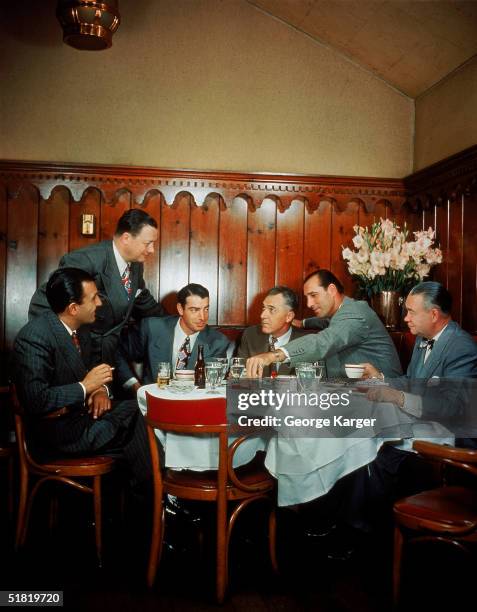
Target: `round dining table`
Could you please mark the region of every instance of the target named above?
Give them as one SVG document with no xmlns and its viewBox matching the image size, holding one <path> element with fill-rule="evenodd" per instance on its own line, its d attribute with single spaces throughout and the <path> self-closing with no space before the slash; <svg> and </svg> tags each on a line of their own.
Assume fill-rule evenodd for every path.
<svg viewBox="0 0 477 612">
<path fill-rule="evenodd" d="M 418 425 L 413 418 L 409 418 L 410 433 L 405 440 L 399 440 L 379 433 L 360 436 L 354 435 L 343 437 L 298 437 L 283 435 L 279 431 L 268 437 L 253 437 L 239 447 L 234 459 L 234 467 L 249 463 L 258 451 L 266 451 L 265 466 L 277 480 L 278 506 L 286 506 L 304 503 L 325 495 L 338 480 L 373 461 L 384 443 L 391 440 L 402 450 L 411 450 L 413 440 L 421 437 L 441 443 L 453 443 L 453 438 L 444 439 L 441 432 L 436 432 L 435 438 L 428 432 L 422 436 L 413 433 Z M 166 467 L 201 471 L 216 469 L 218 464 L 218 438 L 214 436 L 192 436 L 163 432 L 156 429 L 156 434 L 164 450 Z M 144 415 L 147 411 L 146 392 L 165 399 L 177 401 L 179 411 L 182 402 L 220 397 L 227 401 L 226 385 L 219 387 L 216 395 L 210 395 L 210 391 L 191 388 L 185 392 L 183 386 L 172 384 L 167 388 L 159 389 L 156 383 L 140 387 L 138 391 L 139 406 Z M 402 422 L 402 414 L 394 405 L 381 403 L 380 408 L 385 411 L 389 425 Z"/>
</svg>

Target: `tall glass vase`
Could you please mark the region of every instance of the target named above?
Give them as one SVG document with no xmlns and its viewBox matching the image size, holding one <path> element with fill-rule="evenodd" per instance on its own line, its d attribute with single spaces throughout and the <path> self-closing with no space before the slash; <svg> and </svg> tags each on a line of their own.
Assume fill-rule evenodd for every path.
<svg viewBox="0 0 477 612">
<path fill-rule="evenodd" d="M 371 305 L 383 322 L 386 328 L 390 331 L 394 331 L 399 329 L 401 320 L 401 308 L 403 299 L 399 291 L 383 291 L 371 296 Z"/>
</svg>

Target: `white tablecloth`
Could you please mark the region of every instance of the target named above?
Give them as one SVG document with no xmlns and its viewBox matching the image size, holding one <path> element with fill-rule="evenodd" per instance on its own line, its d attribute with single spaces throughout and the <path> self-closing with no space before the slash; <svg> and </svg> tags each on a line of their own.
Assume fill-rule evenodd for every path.
<svg viewBox="0 0 477 612">
<path fill-rule="evenodd" d="M 382 438 L 371 433 L 366 437 L 351 436 L 347 437 L 295 438 L 278 435 L 269 439 L 253 438 L 239 448 L 235 457 L 235 467 L 249 462 L 258 450 L 266 450 L 265 466 L 278 481 L 278 505 L 282 506 L 293 505 L 308 502 L 327 493 L 339 479 L 374 460 L 381 446 L 388 438 Z M 178 469 L 206 470 L 217 468 L 218 458 L 218 439 L 212 436 L 187 436 L 157 431 L 157 435 L 164 448 L 166 466 Z M 146 410 L 145 391 L 157 396 L 167 399 L 184 401 L 202 399 L 213 397 L 204 390 L 195 390 L 185 394 L 159 389 L 155 383 L 140 388 L 138 392 L 139 406 L 144 414 Z M 393 404 L 380 404 L 380 409 L 385 410 L 384 425 L 392 426 L 398 422 L 402 422 L 402 413 Z M 410 418 L 410 437 L 397 447 L 407 450 L 411 449 L 415 427 L 419 428 L 415 438 L 424 437 L 431 439 L 428 431 L 424 433 L 421 424 L 411 425 L 414 419 Z M 453 444 L 453 438 L 444 439 L 436 431 L 436 442 Z M 221 387 L 219 397 L 226 397 L 225 387 Z M 361 435 L 368 434 L 363 431 Z"/>
</svg>

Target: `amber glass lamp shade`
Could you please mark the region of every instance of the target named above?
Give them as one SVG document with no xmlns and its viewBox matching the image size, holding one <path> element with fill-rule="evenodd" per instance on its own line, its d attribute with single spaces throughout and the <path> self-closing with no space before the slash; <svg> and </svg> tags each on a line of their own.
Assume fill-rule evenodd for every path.
<svg viewBox="0 0 477 612">
<path fill-rule="evenodd" d="M 102 2 L 90 0 L 58 0 L 56 14 L 63 30 L 63 41 L 74 48 L 82 50 L 102 50 L 112 46 L 112 36 L 119 26 L 120 22 L 120 15 L 117 0 L 106 0 Z"/>
</svg>

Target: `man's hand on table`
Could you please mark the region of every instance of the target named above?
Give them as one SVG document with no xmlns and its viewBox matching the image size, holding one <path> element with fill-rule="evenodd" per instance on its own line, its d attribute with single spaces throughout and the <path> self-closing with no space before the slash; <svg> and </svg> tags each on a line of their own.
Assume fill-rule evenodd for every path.
<svg viewBox="0 0 477 612">
<path fill-rule="evenodd" d="M 105 413 L 111 410 L 111 401 L 106 390 L 104 389 L 99 389 L 90 395 L 88 399 L 88 412 L 92 415 L 93 419 L 98 419 L 102 417 Z"/>
<path fill-rule="evenodd" d="M 368 391 L 366 396 L 368 400 L 378 402 L 387 402 L 392 403 L 402 408 L 404 405 L 404 395 L 402 391 L 394 389 L 390 387 L 386 386 L 380 386 L 378 387 L 370 388 Z"/>
<path fill-rule="evenodd" d="M 362 378 L 367 378 L 365 379 L 373 378 L 377 378 L 384 379 L 383 374 L 376 368 L 370 363 L 363 363 L 359 365 L 363 365 L 364 369 Z"/>
<path fill-rule="evenodd" d="M 246 366 L 246 373 L 248 378 L 261 378 L 263 374 L 263 369 L 264 367 L 276 362 L 281 362 L 285 360 L 285 354 L 278 349 L 274 352 L 261 353 L 247 359 Z"/>
</svg>

